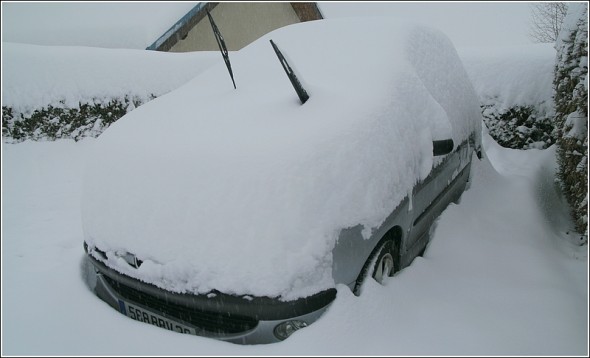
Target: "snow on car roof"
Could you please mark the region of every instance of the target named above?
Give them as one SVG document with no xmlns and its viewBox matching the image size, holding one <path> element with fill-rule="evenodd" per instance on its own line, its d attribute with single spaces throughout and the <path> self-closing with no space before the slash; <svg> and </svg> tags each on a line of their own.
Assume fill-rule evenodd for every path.
<svg viewBox="0 0 590 358">
<path fill-rule="evenodd" d="M 96 141 L 95 154 L 88 160 L 82 202 L 85 241 L 107 252 L 131 252 L 145 262 L 136 270 L 112 254 L 108 265 L 121 272 L 172 291 L 202 293 L 215 289 L 230 294 L 278 297 L 287 300 L 303 297 L 333 286 L 331 253 L 340 229 L 362 224 L 365 238 L 378 227 L 418 181 L 426 177 L 433 166 L 432 140 L 452 137 L 457 144 L 479 128 L 481 118 L 477 98 L 451 42 L 437 30 L 411 25 L 397 25 L 386 19 L 341 19 L 302 23 L 278 29 L 237 52 L 229 53 L 238 90 L 234 90 L 220 55 L 219 63 L 178 89 L 134 110 L 109 127 Z M 268 40 L 274 40 L 298 71 L 311 98 L 301 106 Z"/>
</svg>

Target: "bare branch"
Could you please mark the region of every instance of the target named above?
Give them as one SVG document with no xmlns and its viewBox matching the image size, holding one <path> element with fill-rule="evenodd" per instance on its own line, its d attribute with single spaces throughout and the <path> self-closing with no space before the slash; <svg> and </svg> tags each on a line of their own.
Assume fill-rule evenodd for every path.
<svg viewBox="0 0 590 358">
<path fill-rule="evenodd" d="M 543 43 L 548 43 L 556 41 L 564 19 L 567 12 L 567 3 L 561 2 L 540 2 L 538 3 L 531 4 L 531 21 L 529 25 L 529 36 L 534 42 Z"/>
</svg>

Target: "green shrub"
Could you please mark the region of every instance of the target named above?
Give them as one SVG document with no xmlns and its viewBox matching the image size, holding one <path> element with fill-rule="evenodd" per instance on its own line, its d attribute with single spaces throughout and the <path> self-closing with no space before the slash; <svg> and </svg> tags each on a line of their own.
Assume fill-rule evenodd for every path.
<svg viewBox="0 0 590 358">
<path fill-rule="evenodd" d="M 14 108 L 2 106 L 2 134 L 8 142 L 18 143 L 28 139 L 35 140 L 53 140 L 66 138 L 73 139 L 77 141 L 87 136 L 96 137 L 109 126 L 131 110 L 143 104 L 140 99 L 128 95 L 121 99 L 112 99 L 106 103 L 95 101 L 91 103 L 79 103 L 77 107 L 69 108 L 65 106 L 64 101 L 60 102 L 60 106 L 49 105 L 43 108 L 34 110 L 31 114 L 15 113 Z M 156 98 L 152 95 L 150 99 Z"/>
<path fill-rule="evenodd" d="M 533 148 L 544 149 L 555 143 L 555 133 L 552 118 L 539 109 L 532 106 L 515 106 L 503 111 L 499 111 L 492 105 L 486 105 L 481 107 L 485 125 L 493 139 L 504 147 L 515 149 L 529 149 Z"/>
<path fill-rule="evenodd" d="M 580 14 L 576 27 L 567 31 L 557 43 L 557 59 L 555 68 L 554 89 L 554 97 L 556 109 L 556 115 L 555 119 L 558 135 L 557 142 L 558 146 L 557 155 L 559 169 L 557 175 L 571 209 L 572 216 L 578 232 L 587 234 L 588 216 L 588 120 L 588 95 L 586 86 L 588 66 L 588 36 L 587 7 Z"/>
</svg>

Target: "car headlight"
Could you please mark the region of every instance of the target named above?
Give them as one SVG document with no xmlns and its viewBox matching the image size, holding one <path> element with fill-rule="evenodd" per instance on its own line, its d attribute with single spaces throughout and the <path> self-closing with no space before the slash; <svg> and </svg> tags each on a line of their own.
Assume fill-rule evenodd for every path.
<svg viewBox="0 0 590 358">
<path fill-rule="evenodd" d="M 283 340 L 287 338 L 297 330 L 309 326 L 305 321 L 297 320 L 290 320 L 281 323 L 274 328 L 274 334 L 279 340 Z"/>
</svg>

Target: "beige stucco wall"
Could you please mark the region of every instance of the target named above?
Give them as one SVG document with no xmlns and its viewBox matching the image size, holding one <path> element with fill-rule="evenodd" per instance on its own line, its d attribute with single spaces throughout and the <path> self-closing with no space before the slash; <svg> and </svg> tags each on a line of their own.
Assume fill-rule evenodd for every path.
<svg viewBox="0 0 590 358">
<path fill-rule="evenodd" d="M 298 17 L 289 2 L 279 3 L 270 2 L 266 3 L 252 3 L 248 2 L 232 3 L 225 3 L 221 2 L 210 12 L 224 39 L 229 52 L 238 50 L 267 33 L 275 29 L 291 24 L 300 22 Z M 207 16 L 191 29 L 185 39 L 178 42 L 171 48 L 169 52 L 210 51 L 219 50 Z"/>
</svg>

